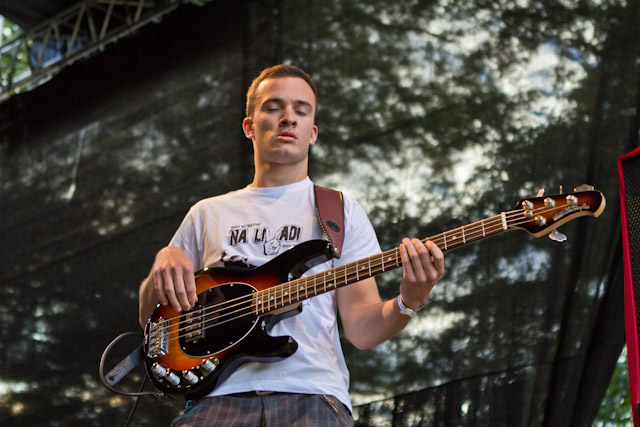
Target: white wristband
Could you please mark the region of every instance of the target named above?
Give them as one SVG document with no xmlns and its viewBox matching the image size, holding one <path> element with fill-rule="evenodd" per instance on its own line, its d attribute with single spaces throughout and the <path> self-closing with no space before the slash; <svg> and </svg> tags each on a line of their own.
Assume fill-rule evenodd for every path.
<svg viewBox="0 0 640 427">
<path fill-rule="evenodd" d="M 414 310 L 405 306 L 405 305 L 400 294 L 397 299 L 397 301 L 400 311 L 400 313 L 408 316 L 412 318 L 416 316 L 417 315 L 417 311 L 421 309 L 422 308 L 421 306 L 418 310 Z"/>
</svg>

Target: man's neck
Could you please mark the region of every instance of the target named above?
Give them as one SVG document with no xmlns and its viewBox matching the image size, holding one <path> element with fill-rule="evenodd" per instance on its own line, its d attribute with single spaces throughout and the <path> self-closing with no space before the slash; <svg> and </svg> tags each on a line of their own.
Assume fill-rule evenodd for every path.
<svg viewBox="0 0 640 427">
<path fill-rule="evenodd" d="M 307 168 L 297 170 L 290 168 L 278 168 L 273 166 L 264 171 L 263 168 L 256 168 L 253 181 L 250 187 L 275 187 L 293 184 L 302 181 L 308 177 Z"/>
</svg>

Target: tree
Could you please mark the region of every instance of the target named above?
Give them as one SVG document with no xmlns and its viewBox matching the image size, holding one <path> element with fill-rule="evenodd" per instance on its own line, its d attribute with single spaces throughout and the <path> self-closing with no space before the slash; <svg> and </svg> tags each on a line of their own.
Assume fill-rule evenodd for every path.
<svg viewBox="0 0 640 427">
<path fill-rule="evenodd" d="M 11 40 L 21 35 L 22 31 L 19 26 L 11 22 L 0 15 L 0 46 L 4 47 L 0 53 L 0 87 L 6 88 L 11 78 L 13 82 L 18 77 L 30 72 L 29 63 L 29 53 L 25 44 L 18 44 L 11 48 L 9 44 Z"/>
<path fill-rule="evenodd" d="M 596 426 L 624 426 L 633 424 L 629 387 L 629 382 L 626 357 L 626 346 L 618 360 L 614 374 L 606 393 L 594 424 Z"/>
</svg>

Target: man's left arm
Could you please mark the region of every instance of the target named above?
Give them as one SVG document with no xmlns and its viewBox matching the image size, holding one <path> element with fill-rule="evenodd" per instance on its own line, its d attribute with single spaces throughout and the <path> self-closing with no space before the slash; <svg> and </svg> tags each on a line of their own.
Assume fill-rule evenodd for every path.
<svg viewBox="0 0 640 427">
<path fill-rule="evenodd" d="M 358 349 L 371 349 L 400 332 L 409 323 L 410 317 L 401 313 L 396 297 L 386 301 L 381 301 L 374 277 L 370 278 L 349 286 L 345 286 L 337 290 L 338 307 L 341 319 L 347 337 Z M 429 241 L 425 244 L 418 239 L 409 239 L 405 238 L 399 248 L 403 266 L 403 277 L 400 287 L 400 293 L 402 300 L 406 307 L 416 310 L 426 303 L 428 296 L 434 286 L 444 273 L 444 254 L 434 243 Z"/>
</svg>

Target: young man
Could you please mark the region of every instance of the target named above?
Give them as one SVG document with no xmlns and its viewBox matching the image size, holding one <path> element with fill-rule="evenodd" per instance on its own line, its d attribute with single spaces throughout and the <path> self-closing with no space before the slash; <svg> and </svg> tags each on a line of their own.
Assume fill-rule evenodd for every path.
<svg viewBox="0 0 640 427">
<path fill-rule="evenodd" d="M 319 133 L 315 121 L 317 90 L 313 80 L 303 71 L 291 65 L 278 65 L 264 70 L 253 82 L 247 93 L 247 115 L 242 124 L 245 134 L 253 143 L 255 163 L 254 181 L 244 189 L 200 201 L 192 207 L 169 245 L 158 252 L 149 276 L 143 282 L 140 289 L 140 323 L 144 326 L 158 302 L 179 311 L 188 310 L 196 303 L 194 272 L 208 266 L 222 266 L 229 261 L 257 267 L 302 241 L 324 238 L 317 220 L 312 183 L 308 177 L 308 148 L 316 142 Z M 300 345 L 292 356 L 274 363 L 252 362 L 243 364 L 209 395 L 188 408 L 173 424 L 179 426 L 222 425 L 352 425 L 351 406 L 348 394 L 348 373 L 338 338 L 337 309 L 347 338 L 359 349 L 369 349 L 383 342 L 403 329 L 411 318 L 400 304 L 416 311 L 424 304 L 432 288 L 444 272 L 444 256 L 435 243 L 405 238 L 400 246 L 404 277 L 399 286 L 399 297 L 382 302 L 374 278 L 368 278 L 354 284 L 305 300 L 301 314 L 281 320 L 272 328 L 272 335 L 291 335 Z M 341 257 L 314 267 L 307 274 L 323 271 L 380 253 L 380 248 L 370 222 L 358 203 L 347 197 L 344 201 L 345 223 L 345 239 Z"/>
</svg>

